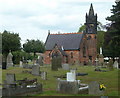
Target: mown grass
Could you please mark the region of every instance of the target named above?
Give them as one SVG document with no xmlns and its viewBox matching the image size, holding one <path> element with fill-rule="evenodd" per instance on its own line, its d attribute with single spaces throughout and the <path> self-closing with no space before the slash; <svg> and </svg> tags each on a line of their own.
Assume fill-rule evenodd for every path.
<svg viewBox="0 0 120 98">
<path fill-rule="evenodd" d="M 42 66 L 44 67 L 40 67 L 40 71 L 46 71 L 47 73 L 47 80 L 42 80 L 40 76 L 34 76 L 30 74 L 26 73 L 22 73 L 23 70 L 32 70 L 30 69 L 25 69 L 16 67 L 7 69 L 8 70 L 3 70 L 2 73 L 2 79 L 5 80 L 5 77 L 6 73 L 15 73 L 16 75 L 16 79 L 18 80 L 22 79 L 26 77 L 29 79 L 37 78 L 39 83 L 42 83 L 43 85 L 43 93 L 41 94 L 31 95 L 34 96 L 89 96 L 91 95 L 78 94 L 74 95 L 70 94 L 61 94 L 56 91 L 57 87 L 57 78 L 53 76 L 56 76 L 65 75 L 68 71 L 61 69 L 60 69 L 57 71 L 51 71 L 51 67 L 49 66 Z M 77 80 L 81 80 L 81 83 L 85 83 L 88 84 L 92 81 L 96 81 L 100 83 L 102 83 L 106 86 L 107 90 L 106 88 L 104 95 L 107 96 L 118 96 L 118 71 L 120 70 L 114 69 L 113 71 L 101 72 L 95 72 L 94 69 L 96 67 L 90 66 L 71 66 L 71 68 L 77 68 L 77 72 L 82 73 L 88 73 L 88 75 L 84 76 L 77 76 Z M 107 70 L 109 69 L 105 69 L 103 70 Z M 64 77 L 63 79 L 65 79 Z"/>
</svg>

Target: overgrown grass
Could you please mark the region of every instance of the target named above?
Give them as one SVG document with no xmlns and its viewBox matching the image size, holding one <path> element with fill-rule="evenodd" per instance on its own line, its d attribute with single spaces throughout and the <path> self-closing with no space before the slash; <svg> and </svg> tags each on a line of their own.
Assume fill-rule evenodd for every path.
<svg viewBox="0 0 120 98">
<path fill-rule="evenodd" d="M 61 69 L 60 69 L 57 71 L 51 71 L 51 67 L 49 66 L 42 66 L 44 67 L 40 67 L 40 71 L 46 71 L 47 73 L 47 80 L 42 80 L 40 76 L 34 76 L 30 74 L 26 73 L 22 73 L 23 70 L 32 70 L 30 69 L 25 69 L 16 67 L 7 69 L 8 70 L 3 70 L 2 73 L 3 71 L 2 76 L 4 81 L 5 79 L 6 72 L 7 73 L 14 73 L 16 74 L 16 78 L 17 80 L 22 79 L 26 77 L 29 79 L 37 78 L 39 83 L 42 83 L 43 85 L 43 93 L 41 94 L 37 94 L 32 96 L 89 96 L 91 95 L 76 94 L 78 95 L 66 94 L 61 94 L 56 91 L 57 87 L 57 78 L 53 76 L 56 76 L 65 75 L 68 71 Z M 102 83 L 106 86 L 107 90 L 106 88 L 105 93 L 104 95 L 107 96 L 118 96 L 118 71 L 120 70 L 114 69 L 113 71 L 101 72 L 95 72 L 94 69 L 96 67 L 91 66 L 71 66 L 71 68 L 75 68 L 77 67 L 77 72 L 82 73 L 88 73 L 88 75 L 84 76 L 77 76 L 77 80 L 81 80 L 81 83 L 85 83 L 88 84 L 92 81 L 96 81 L 100 83 Z M 103 69 L 106 70 L 108 69 Z"/>
</svg>

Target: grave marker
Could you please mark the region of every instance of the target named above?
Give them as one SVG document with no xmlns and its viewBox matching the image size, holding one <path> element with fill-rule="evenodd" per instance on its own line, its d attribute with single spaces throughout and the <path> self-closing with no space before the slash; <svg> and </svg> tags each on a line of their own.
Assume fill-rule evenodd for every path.
<svg viewBox="0 0 120 98">
<path fill-rule="evenodd" d="M 7 67 L 13 67 L 13 63 L 12 59 L 13 55 L 12 55 L 11 51 L 10 51 L 7 57 Z"/>
<path fill-rule="evenodd" d="M 88 90 L 90 95 L 101 95 L 105 92 L 102 90 L 100 90 L 100 84 L 99 86 L 98 82 L 94 81 L 90 83 L 89 86 Z"/>
<path fill-rule="evenodd" d="M 70 68 L 69 64 L 62 64 L 62 68 L 65 70 L 70 70 Z"/>
<path fill-rule="evenodd" d="M 118 69 L 119 67 L 118 66 L 118 62 L 116 60 L 113 65 L 113 67 Z"/>
<path fill-rule="evenodd" d="M 36 65 L 32 66 L 32 75 L 40 75 L 40 66 L 39 65 Z"/>
</svg>

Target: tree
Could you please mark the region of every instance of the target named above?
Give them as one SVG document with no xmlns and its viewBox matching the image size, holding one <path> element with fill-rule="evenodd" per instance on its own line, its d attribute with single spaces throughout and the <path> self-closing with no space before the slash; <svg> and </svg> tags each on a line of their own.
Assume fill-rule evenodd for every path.
<svg viewBox="0 0 120 98">
<path fill-rule="evenodd" d="M 23 50 L 29 53 L 32 52 L 34 53 L 34 57 L 36 52 L 38 52 L 43 53 L 45 50 L 44 43 L 42 41 L 38 40 L 28 40 L 27 38 L 27 42 L 23 44 Z"/>
<path fill-rule="evenodd" d="M 5 30 L 2 34 L 2 53 L 5 57 L 6 58 L 10 50 L 12 51 L 16 51 L 21 49 L 21 46 L 19 34 L 11 33 Z"/>
<path fill-rule="evenodd" d="M 119 60 L 120 60 L 120 26 L 119 28 L 120 24 L 120 0 L 119 2 L 115 2 L 116 4 L 117 5 L 113 5 L 113 9 L 111 9 L 111 13 L 114 15 L 110 15 L 112 16 L 105 18 L 109 21 L 111 21 L 111 23 L 107 25 L 107 31 L 105 35 L 105 36 L 104 51 L 103 51 L 106 56 L 111 56 L 113 59 L 114 61 L 114 57 L 115 57 L 119 56 Z"/>
</svg>

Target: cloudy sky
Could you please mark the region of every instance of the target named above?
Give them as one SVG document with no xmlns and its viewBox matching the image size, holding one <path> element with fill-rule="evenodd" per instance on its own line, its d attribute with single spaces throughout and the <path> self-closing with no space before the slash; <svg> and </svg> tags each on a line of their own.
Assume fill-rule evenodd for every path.
<svg viewBox="0 0 120 98">
<path fill-rule="evenodd" d="M 0 32 L 2 32 L 5 30 L 16 33 L 19 33 L 19 35 L 21 38 L 22 43 L 24 43 L 26 39 L 38 39 L 43 41 L 44 43 L 48 34 L 48 30 L 50 30 L 52 34 L 53 33 L 57 33 L 58 31 L 62 33 L 65 32 L 63 33 L 77 32 L 81 24 L 84 24 L 85 20 L 85 16 L 86 12 L 88 13 L 90 6 L 91 3 L 93 3 L 94 10 L 98 15 L 98 22 L 99 20 L 102 24 L 106 24 L 107 22 L 105 19 L 106 17 L 111 15 L 111 11 L 110 10 L 114 4 L 115 0 L 0 0 Z"/>
</svg>

